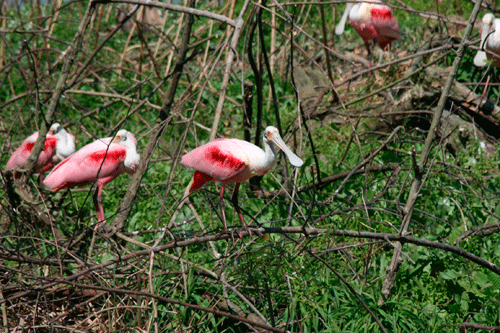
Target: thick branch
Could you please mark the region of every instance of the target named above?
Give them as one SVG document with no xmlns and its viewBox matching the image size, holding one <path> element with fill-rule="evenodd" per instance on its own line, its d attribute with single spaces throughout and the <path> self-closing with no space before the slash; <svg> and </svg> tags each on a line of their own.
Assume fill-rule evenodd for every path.
<svg viewBox="0 0 500 333">
<path fill-rule="evenodd" d="M 224 103 L 228 85 L 231 74 L 231 70 L 236 50 L 241 33 L 244 23 L 243 16 L 245 13 L 249 3 L 249 0 L 245 0 L 244 4 L 234 26 L 233 36 L 232 37 L 230 46 L 227 48 L 229 53 L 227 57 L 225 70 L 220 91 L 220 95 L 216 109 L 210 135 L 210 141 L 214 140 L 216 136 L 218 127 L 220 121 L 222 110 Z"/>
<path fill-rule="evenodd" d="M 113 222 L 113 226 L 117 229 L 121 229 L 130 213 L 141 183 L 143 177 L 147 171 L 148 164 L 154 152 L 164 130 L 167 124 L 167 120 L 173 105 L 175 94 L 184 66 L 189 45 L 189 41 L 191 34 L 191 30 L 195 17 L 191 14 L 187 14 L 182 37 L 177 54 L 177 60 L 173 72 L 172 78 L 167 90 L 164 104 L 162 109 L 159 113 L 158 122 L 151 132 L 151 137 L 143 151 L 141 158 L 141 162 L 131 181 L 126 194 L 120 205 L 116 218 Z M 188 0 L 188 6 L 194 6 L 195 0 Z"/>
<path fill-rule="evenodd" d="M 417 165 L 417 171 L 413 180 L 407 202 L 404 208 L 401 228 L 399 234 L 405 235 L 409 227 L 414 206 L 421 188 L 423 181 L 421 176 L 428 160 L 433 143 L 442 115 L 445 104 L 454 82 L 457 72 L 465 51 L 468 45 L 468 41 L 482 1 L 481 0 L 476 3 L 472 12 L 461 42 L 457 51 L 457 55 L 454 61 L 449 75 L 444 87 L 433 117 L 427 137 Z M 386 299 L 389 297 L 396 278 L 397 273 L 402 262 L 401 252 L 403 244 L 397 241 L 391 262 L 388 268 L 381 293 Z M 383 303 L 382 296 L 379 301 L 379 304 Z"/>
<path fill-rule="evenodd" d="M 107 291 L 111 293 L 115 293 L 127 295 L 133 295 L 137 296 L 157 299 L 166 303 L 178 305 L 189 308 L 233 319 L 248 324 L 252 326 L 259 327 L 268 331 L 280 333 L 291 332 L 269 326 L 240 316 L 225 312 L 212 308 L 203 307 L 195 304 L 188 303 L 147 292 L 126 289 L 112 288 L 95 285 L 88 285 L 63 281 L 60 281 L 75 287 L 84 288 L 95 290 Z"/>
<path fill-rule="evenodd" d="M 48 109 L 45 115 L 44 120 L 41 125 L 38 138 L 34 146 L 25 166 L 26 170 L 33 170 L 38 160 L 39 155 L 43 149 L 48 128 L 51 124 L 54 117 L 55 111 L 63 92 L 66 88 L 66 81 L 70 73 L 71 67 L 75 60 L 76 56 L 80 49 L 86 29 L 95 11 L 95 2 L 91 1 L 90 2 L 84 18 L 81 23 L 70 47 L 65 55 L 63 64 L 60 76 L 53 94 L 50 100 Z"/>
<path fill-rule="evenodd" d="M 237 22 L 225 16 L 213 13 L 209 11 L 201 10 L 188 6 L 186 7 L 163 2 L 143 0 L 98 0 L 94 3 L 126 3 L 146 6 L 166 9 L 170 10 L 184 13 L 192 15 L 201 16 L 216 20 L 229 25 L 236 27 Z"/>
<path fill-rule="evenodd" d="M 253 237 L 256 233 L 299 234 L 339 236 L 357 238 L 375 239 L 389 241 L 414 244 L 420 246 L 428 247 L 450 252 L 473 262 L 487 269 L 500 276 L 500 267 L 491 262 L 476 255 L 454 246 L 444 243 L 397 234 L 391 234 L 371 232 L 364 232 L 352 230 L 341 230 L 310 228 L 304 228 L 300 226 L 296 227 L 251 228 L 251 230 L 242 230 L 238 233 L 243 237 Z M 12 295 L 4 300 L 0 300 L 0 304 L 9 301 L 23 297 L 31 293 L 36 292 L 50 288 L 60 283 L 66 283 L 100 270 L 104 268 L 125 263 L 130 260 L 143 256 L 149 256 L 151 252 L 158 253 L 170 249 L 181 247 L 187 247 L 197 244 L 230 240 L 232 235 L 228 234 L 217 234 L 192 238 L 184 240 L 174 240 L 162 245 L 134 252 L 130 254 L 116 257 L 103 263 L 88 267 L 86 266 L 79 266 L 83 269 L 79 272 L 61 279 L 56 279 L 51 282 L 34 289 L 21 292 Z M 9 269 L 7 267 L 0 264 L 0 268 L 5 269 Z"/>
</svg>

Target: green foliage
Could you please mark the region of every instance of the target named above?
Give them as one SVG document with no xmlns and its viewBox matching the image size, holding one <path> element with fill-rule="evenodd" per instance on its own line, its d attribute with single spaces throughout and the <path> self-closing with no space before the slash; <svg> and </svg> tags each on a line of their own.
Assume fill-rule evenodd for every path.
<svg viewBox="0 0 500 333">
<path fill-rule="evenodd" d="M 193 172 L 178 165 L 182 154 L 208 141 L 223 81 L 225 53 L 219 54 L 226 37 L 226 26 L 218 23 L 209 26 L 207 17 L 196 17 L 189 54 L 163 134 L 141 180 L 141 186 L 121 235 L 84 234 L 96 221 L 92 198 L 93 185 L 40 195 L 34 177 L 25 190 L 38 203 L 15 206 L 6 185 L 1 188 L 1 221 L 10 221 L 1 235 L 2 283 L 8 280 L 6 298 L 35 286 L 54 312 L 85 308 L 88 316 L 110 330 L 123 331 L 127 323 L 147 332 L 157 323 L 159 331 L 246 332 L 250 329 L 236 320 L 165 301 L 169 299 L 244 316 L 258 312 L 281 328 L 296 332 L 382 332 L 381 328 L 335 272 L 344 278 L 390 332 L 455 332 L 465 320 L 489 326 L 499 323 L 500 277 L 492 271 L 444 250 L 404 243 L 402 263 L 390 298 L 379 306 L 380 293 L 394 249 L 394 243 L 329 234 L 275 233 L 238 239 L 239 219 L 229 197 L 234 185 L 227 185 L 224 210 L 234 239 L 216 239 L 211 243 L 195 240 L 222 231 L 219 202 L 220 184 L 210 183 L 189 197 L 190 206 L 178 207 Z M 280 55 L 273 75 L 284 138 L 306 162 L 296 171 L 283 156 L 260 182 L 261 191 L 256 191 L 246 182 L 241 185 L 239 203 L 249 226 L 318 228 L 332 232 L 341 229 L 391 235 L 399 231 L 415 170 L 410 152 L 415 149 L 418 159 L 428 133 L 417 128 L 410 117 L 400 122 L 406 127 L 368 162 L 349 174 L 384 142 L 397 123 L 388 113 L 387 98 L 359 99 L 403 77 L 407 65 L 395 64 L 336 89 L 344 103 L 359 100 L 344 109 L 334 105 L 330 92 L 313 107 L 304 99 L 299 106 L 290 76 L 290 36 L 294 33 L 294 65 L 320 67 L 325 73 L 324 48 L 317 42 L 323 34 L 317 3 L 288 9 L 307 34 L 290 29 L 290 24 L 278 18 L 276 28 L 281 34 L 275 55 Z M 158 121 L 158 111 L 163 108 L 174 65 L 168 60 L 178 40 L 179 13 L 167 12 L 172 26 L 146 30 L 142 39 L 137 32 L 122 31 L 113 36 L 86 69 L 81 67 L 118 20 L 102 5 L 79 53 L 70 80 L 76 79 L 60 101 L 54 118 L 77 136 L 77 148 L 125 127 L 138 137 L 138 151 L 143 152 Z M 464 237 L 464 233 L 498 221 L 500 149 L 491 154 L 480 141 L 468 142 L 463 152 L 451 153 L 440 138 L 432 147 L 412 213 L 409 232 L 411 236 L 453 245 L 498 265 L 500 237 L 497 233 Z M 40 6 L 40 19 L 28 5 L 5 13 L 9 32 L 1 40 L 11 48 L 0 73 L 0 93 L 3 167 L 14 148 L 39 127 L 61 70 L 60 58 L 72 41 L 86 9 L 87 3 L 64 3 L 50 38 L 16 32 L 48 26 L 52 8 Z M 237 46 L 238 59 L 230 81 L 218 131 L 220 136 L 243 138 L 242 79 L 255 82 L 255 74 L 245 65 L 248 36 Z M 447 29 L 442 24 L 400 9 L 395 10 L 404 38 L 393 45 L 399 52 L 412 55 L 434 30 L 447 37 Z M 108 288 L 104 297 L 64 304 L 40 287 L 55 281 L 61 298 L 74 286 L 60 281 L 91 267 L 77 283 Z M 132 178 L 123 174 L 104 187 L 103 201 L 106 219 L 113 222 Z M 270 84 L 257 34 L 251 49 L 260 65 L 263 82 L 263 126 L 276 124 L 275 108 L 269 99 Z M 466 20 L 474 4 L 452 5 L 453 1 L 411 3 L 412 8 Z M 484 82 L 486 74 L 498 78 L 498 68 L 474 69 L 472 63 L 475 52 L 467 52 L 456 78 L 461 82 Z M 349 27 L 335 50 L 363 48 L 361 38 Z M 47 225 L 43 225 L 33 207 L 38 207 L 73 244 L 61 243 Z M 263 12 L 264 46 L 271 45 L 271 12 Z M 335 81 L 356 70 L 334 58 Z M 191 241 L 189 244 L 144 254 L 150 246 Z M 456 55 L 437 53 L 439 67 L 449 65 Z M 16 303 L 9 303 L 9 323 L 18 322 Z M 328 3 L 325 18 L 330 29 L 334 23 L 333 6 Z M 257 103 L 254 90 L 252 140 L 262 133 L 255 133 Z M 387 128 L 373 128 L 365 120 L 382 119 Z M 500 96 L 496 85 L 486 93 L 493 101 Z M 199 4 L 200 8 L 213 11 L 223 10 L 215 4 Z M 308 254 L 309 250 L 327 261 L 330 268 Z M 26 297 L 22 302 L 39 305 L 39 299 Z M 221 55 L 219 62 L 203 61 L 204 51 L 211 60 Z M 149 51 L 153 53 L 161 77 L 154 68 Z M 123 290 L 144 293 L 127 295 Z M 236 2 L 235 14 L 243 4 Z M 317 186 L 318 174 L 324 182 Z M 50 41 L 50 48 L 39 50 Z M 165 232 L 172 219 L 174 226 Z M 253 15 L 245 29 L 253 24 Z M 79 311 L 71 320 L 78 321 Z"/>
</svg>

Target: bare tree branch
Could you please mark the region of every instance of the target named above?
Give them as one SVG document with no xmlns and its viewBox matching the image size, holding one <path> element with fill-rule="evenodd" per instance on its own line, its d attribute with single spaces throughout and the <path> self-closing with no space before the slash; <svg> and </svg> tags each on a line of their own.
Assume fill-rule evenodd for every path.
<svg viewBox="0 0 500 333">
<path fill-rule="evenodd" d="M 417 167 L 419 172 L 422 173 L 426 165 L 436 134 L 436 130 L 441 120 L 442 113 L 446 102 L 465 51 L 468 45 L 470 35 L 480 9 L 482 0 L 476 3 L 470 16 L 469 21 L 460 44 L 449 75 L 434 113 L 431 125 L 426 138 L 425 145 L 421 152 Z M 388 299 L 395 281 L 399 268 L 402 263 L 402 259 L 401 252 L 403 244 L 401 242 L 397 242 L 390 265 L 389 265 L 383 287 L 381 291 L 383 297 L 380 297 L 379 304 L 383 303 L 384 299 Z M 402 223 L 399 234 L 404 235 L 407 233 L 411 219 L 413 209 L 422 185 L 423 180 L 421 175 L 415 174 L 408 197 L 408 200 L 403 210 Z"/>
</svg>

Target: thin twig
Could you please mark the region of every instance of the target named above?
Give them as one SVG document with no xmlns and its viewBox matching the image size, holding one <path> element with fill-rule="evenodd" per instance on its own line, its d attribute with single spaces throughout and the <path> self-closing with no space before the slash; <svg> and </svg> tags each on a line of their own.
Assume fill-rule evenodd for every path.
<svg viewBox="0 0 500 333">
<path fill-rule="evenodd" d="M 470 16 L 469 21 L 460 44 L 449 75 L 442 92 L 435 111 L 433 117 L 425 142 L 425 144 L 420 154 L 419 162 L 416 167 L 420 173 L 425 167 L 433 145 L 433 141 L 436 135 L 438 125 L 441 120 L 443 110 L 457 73 L 460 64 L 469 42 L 469 37 L 471 33 L 477 16 L 481 6 L 481 0 L 476 3 Z M 379 304 L 385 302 L 383 298 L 388 299 L 395 281 L 399 268 L 402 263 L 401 251 L 403 244 L 397 241 L 391 262 L 387 269 L 387 272 L 381 293 L 384 296 L 379 299 Z M 412 182 L 407 202 L 403 210 L 403 214 L 401 228 L 398 234 L 403 235 L 407 233 L 411 219 L 412 213 L 422 185 L 422 179 L 421 174 L 416 174 Z"/>
</svg>

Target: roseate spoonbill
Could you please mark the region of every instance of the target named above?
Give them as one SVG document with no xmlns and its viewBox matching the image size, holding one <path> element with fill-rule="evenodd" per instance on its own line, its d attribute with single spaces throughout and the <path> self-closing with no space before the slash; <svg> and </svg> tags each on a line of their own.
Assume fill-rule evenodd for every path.
<svg viewBox="0 0 500 333">
<path fill-rule="evenodd" d="M 480 51 L 478 51 L 474 59 L 474 65 L 478 67 L 484 67 L 487 63 L 487 59 L 492 60 L 492 64 L 496 66 L 500 67 L 500 19 L 495 19 L 494 14 L 488 13 L 483 16 L 481 30 L 481 36 Z M 484 50 L 491 52 L 489 55 Z M 497 54 L 495 56 L 491 54 L 491 53 Z"/>
<path fill-rule="evenodd" d="M 44 147 L 39 156 L 34 172 L 39 174 L 39 182 L 43 181 L 43 173 L 49 170 L 55 165 L 65 158 L 71 155 L 75 150 L 75 141 L 74 136 L 70 134 L 58 123 L 54 123 L 50 128 L 46 136 Z M 17 169 L 22 169 L 25 165 L 30 155 L 38 137 L 38 131 L 37 131 L 24 140 L 21 146 L 17 148 L 8 161 L 5 168 L 5 171 Z"/>
<path fill-rule="evenodd" d="M 223 198 L 226 184 L 232 183 L 236 183 L 232 199 L 233 204 L 242 224 L 243 228 L 248 228 L 238 205 L 238 194 L 240 183 L 256 175 L 264 175 L 275 165 L 277 157 L 275 145 L 284 152 L 293 166 L 298 167 L 302 166 L 303 161 L 289 149 L 280 136 L 279 131 L 274 127 L 270 126 L 265 129 L 263 139 L 265 151 L 253 144 L 239 139 L 217 139 L 199 147 L 184 155 L 180 162 L 184 167 L 192 168 L 196 170 L 193 177 L 186 190 L 185 197 L 202 187 L 203 184 L 209 181 L 216 181 L 221 183 L 222 187 L 219 200 L 223 225 L 227 233 L 227 226 L 223 202 Z"/>
<path fill-rule="evenodd" d="M 140 161 L 140 157 L 136 151 L 137 140 L 131 132 L 124 130 L 119 130 L 114 138 L 110 137 L 97 140 L 83 147 L 74 154 L 70 156 L 57 165 L 42 183 L 55 192 L 65 188 L 88 185 L 96 182 L 96 189 L 93 197 L 98 219 L 95 229 L 105 220 L 102 202 L 102 194 L 103 186 L 117 177 L 124 172 L 131 174 L 135 173 Z"/>
<path fill-rule="evenodd" d="M 381 49 L 378 49 L 380 62 L 383 54 L 382 51 L 395 40 L 399 40 L 401 36 L 400 28 L 390 8 L 382 3 L 380 0 L 373 0 L 372 3 L 358 1 L 356 2 L 347 3 L 343 16 L 335 29 L 336 35 L 341 35 L 344 31 L 346 20 L 349 19 L 349 23 L 358 33 L 364 41 L 370 58 L 371 52 L 369 41 L 374 39 L 374 45 L 378 45 Z"/>
</svg>

